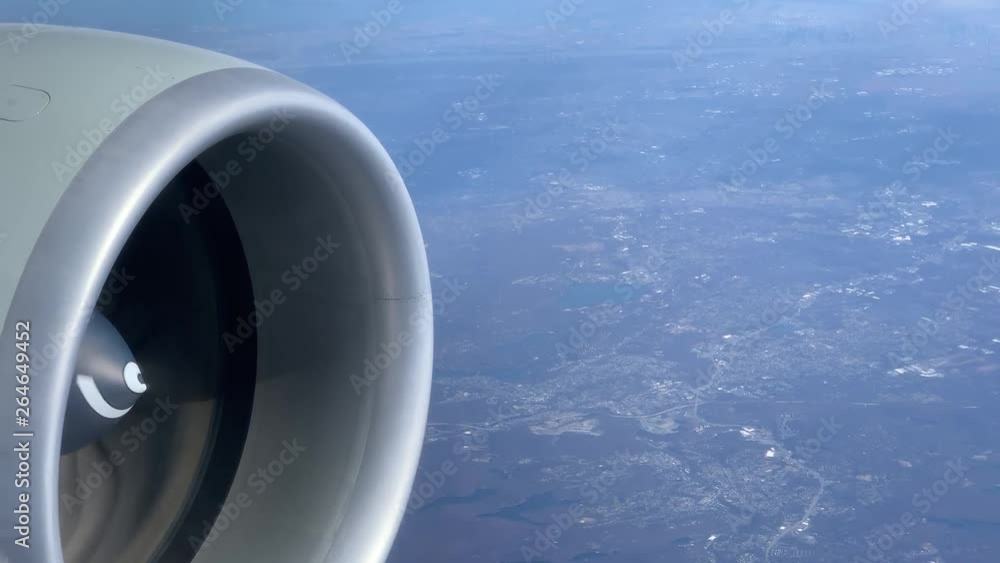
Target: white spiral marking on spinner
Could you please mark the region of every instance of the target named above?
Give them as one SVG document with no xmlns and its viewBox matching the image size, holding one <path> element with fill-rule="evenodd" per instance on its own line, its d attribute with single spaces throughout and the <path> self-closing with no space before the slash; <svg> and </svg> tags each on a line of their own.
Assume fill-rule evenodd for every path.
<svg viewBox="0 0 1000 563">
<path fill-rule="evenodd" d="M 101 416 L 108 419 L 117 419 L 122 417 L 130 411 L 132 407 L 125 409 L 118 409 L 109 404 L 104 397 L 92 376 L 84 374 L 78 374 L 76 380 L 77 385 L 83 397 L 92 409 Z M 137 394 L 143 394 L 147 389 L 147 385 L 143 382 L 140 369 L 135 362 L 128 362 L 123 369 L 123 375 L 124 381 L 129 390 Z"/>
<path fill-rule="evenodd" d="M 126 385 L 133 393 L 140 394 L 144 393 L 147 389 L 147 385 L 143 381 L 141 377 L 141 370 L 135 362 L 129 362 L 125 365 L 123 373 Z"/>
<path fill-rule="evenodd" d="M 91 408 L 101 416 L 108 419 L 117 419 L 122 417 L 130 411 L 132 407 L 125 409 L 117 409 L 108 403 L 97 386 L 94 377 L 80 373 L 77 377 L 77 385 L 84 398 Z"/>
</svg>

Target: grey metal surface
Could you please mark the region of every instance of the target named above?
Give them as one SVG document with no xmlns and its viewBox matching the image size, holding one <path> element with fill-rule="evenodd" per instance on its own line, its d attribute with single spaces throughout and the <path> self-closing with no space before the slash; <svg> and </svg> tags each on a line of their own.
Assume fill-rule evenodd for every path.
<svg viewBox="0 0 1000 563">
<path fill-rule="evenodd" d="M 0 279 L 0 326 L 4 326 L 8 305 L 20 273 L 48 217 L 89 154 L 140 107 L 171 86 L 189 77 L 223 68 L 256 66 L 232 57 L 166 41 L 118 33 L 56 26 L 38 26 L 39 33 L 16 47 L 0 44 L 0 109 L 0 119 L 0 141 L 0 192 L 4 196 L 0 211 Z M 0 24 L 0 37 L 5 38 L 22 36 L 22 24 Z"/>
<path fill-rule="evenodd" d="M 37 348 L 59 341 L 32 375 L 31 549 L 13 548 L 14 513 L 0 512 L 0 541 L 19 563 L 62 563 L 58 517 L 59 439 L 81 334 L 116 256 L 152 199 L 185 165 L 196 159 L 217 172 L 239 157 L 242 139 L 269 129 L 275 136 L 250 171 L 236 175 L 221 196 L 232 210 L 253 274 L 255 298 L 263 304 L 284 288 L 285 298 L 255 323 L 259 341 L 258 382 L 249 436 L 229 501 L 243 508 L 193 559 L 198 563 L 268 563 L 275 561 L 374 563 L 385 560 L 400 521 L 419 458 L 429 399 L 433 344 L 429 276 L 423 242 L 413 208 L 398 172 L 376 138 L 344 108 L 317 92 L 278 74 L 249 67 L 215 70 L 177 81 L 135 110 L 104 139 L 64 188 L 58 181 L 36 179 L 32 172 L 60 151 L 55 147 L 99 113 L 101 94 L 61 107 L 58 102 L 69 89 L 137 62 L 131 44 L 152 57 L 164 44 L 140 48 L 137 41 L 108 38 L 107 62 L 89 77 L 74 72 L 49 85 L 51 71 L 27 71 L 54 96 L 43 114 L 22 123 L 51 129 L 28 134 L 42 156 L 3 163 L 2 209 L 24 208 L 13 225 L 25 231 L 4 259 L 0 295 L 15 285 L 8 310 L 0 301 L 0 315 L 6 319 L 0 338 L 0 366 L 14 366 L 15 322 L 29 319 Z M 329 257 L 293 290 L 284 274 L 322 249 Z M 0 441 L 0 468 L 12 476 L 17 465 L 12 420 Z M 94 59 L 94 52 L 73 53 L 72 32 L 59 32 L 61 45 L 52 47 L 61 57 Z M 22 130 L 0 128 L 0 154 L 15 146 Z M 279 463 L 282 471 L 260 492 L 252 478 Z M 385 358 L 385 366 L 358 386 L 367 364 Z M 9 486 L 0 489 L 3 506 L 16 506 L 16 490 Z M 0 387 L 0 402 L 13 403 L 12 386 Z M 177 61 L 200 54 L 183 49 L 167 57 Z M 5 228 L 16 215 L 7 210 L 0 217 Z M 142 563 L 125 553 L 122 563 Z"/>
</svg>

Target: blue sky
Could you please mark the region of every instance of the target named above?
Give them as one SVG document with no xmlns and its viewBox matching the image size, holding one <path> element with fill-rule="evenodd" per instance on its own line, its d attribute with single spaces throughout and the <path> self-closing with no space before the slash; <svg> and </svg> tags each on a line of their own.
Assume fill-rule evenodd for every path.
<svg viewBox="0 0 1000 563">
<path fill-rule="evenodd" d="M 233 27 L 260 26 L 264 21 L 268 26 L 313 28 L 365 21 L 371 10 L 384 8 L 389 0 L 24 0 L 4 0 L 0 6 L 0 19 L 18 21 L 39 11 L 46 2 L 64 2 L 52 22 L 61 24 L 120 29 L 215 27 L 221 23 L 216 13 L 217 3 L 228 2 L 235 8 L 226 15 L 225 24 Z M 425 20 L 467 20 L 471 18 L 484 18 L 496 21 L 498 25 L 534 25 L 544 21 L 544 11 L 558 7 L 560 0 L 399 0 L 415 17 Z M 743 0 L 672 1 L 653 0 L 574 0 L 580 3 L 576 13 L 584 18 L 612 18 L 624 24 L 653 16 L 691 16 L 720 9 Z M 755 11 L 773 14 L 804 14 L 826 19 L 876 17 L 889 11 L 899 0 L 747 0 Z M 922 10 L 937 16 L 947 15 L 958 16 L 976 12 L 981 13 L 993 4 L 995 0 L 923 0 Z"/>
<path fill-rule="evenodd" d="M 908 33 L 895 37 L 893 42 L 921 50 L 921 28 L 943 30 L 961 41 L 973 36 L 977 42 L 1000 31 L 1000 14 L 992 7 L 997 0 L 463 0 L 397 0 L 405 11 L 388 30 L 378 47 L 400 54 L 427 47 L 429 38 L 444 38 L 439 46 L 494 50 L 521 46 L 531 49 L 594 47 L 599 48 L 682 48 L 690 34 L 725 9 L 745 6 L 727 39 L 736 43 L 747 37 L 780 40 L 783 33 L 833 30 L 825 35 L 846 34 L 880 40 L 878 21 L 890 18 L 894 8 L 906 2 L 921 3 Z M 353 37 L 355 27 L 370 21 L 372 10 L 383 10 L 391 0 L 0 0 L 0 21 L 22 21 L 42 12 L 42 7 L 51 3 L 59 8 L 49 23 L 101 28 L 156 36 L 221 50 L 267 64 L 302 58 L 302 53 L 329 48 Z M 574 6 L 573 15 L 557 28 L 550 27 L 547 15 L 559 10 L 560 3 Z M 231 5 L 220 19 L 218 7 Z"/>
</svg>

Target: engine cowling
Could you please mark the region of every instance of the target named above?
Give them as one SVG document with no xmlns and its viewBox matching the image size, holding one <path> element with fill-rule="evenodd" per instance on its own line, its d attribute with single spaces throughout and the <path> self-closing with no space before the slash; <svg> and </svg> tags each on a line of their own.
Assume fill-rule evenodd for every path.
<svg viewBox="0 0 1000 563">
<path fill-rule="evenodd" d="M 143 563 L 147 562 L 260 563 L 279 561 L 366 563 L 384 561 L 402 516 L 419 459 L 430 394 L 433 340 L 430 282 L 424 244 L 411 200 L 390 156 L 360 120 L 326 96 L 278 73 L 217 53 L 144 37 L 82 29 L 42 27 L 39 33 L 0 54 L 0 367 L 8 375 L 0 391 L 6 409 L 0 456 L 6 485 L 0 488 L 2 551 L 20 563 Z M 0 26 L 0 37 L 20 33 L 20 26 Z"/>
</svg>

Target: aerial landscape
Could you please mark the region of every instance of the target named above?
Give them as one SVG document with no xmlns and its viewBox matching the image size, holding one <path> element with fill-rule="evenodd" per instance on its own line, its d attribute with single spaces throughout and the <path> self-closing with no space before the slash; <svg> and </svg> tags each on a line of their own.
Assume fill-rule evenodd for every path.
<svg viewBox="0 0 1000 563">
<path fill-rule="evenodd" d="M 995 562 L 1000 552 L 1000 268 L 1000 50 L 991 44 L 1000 22 L 988 3 L 975 1 L 847 2 L 716 0 L 689 4 L 576 0 L 501 3 L 402 1 L 400 10 L 382 24 L 374 14 L 388 3 L 367 2 L 331 28 L 286 21 L 272 31 L 237 33 L 213 20 L 176 38 L 268 64 L 332 96 L 362 119 L 387 147 L 410 188 L 427 245 L 435 292 L 435 383 L 424 453 L 391 563 Z"/>
<path fill-rule="evenodd" d="M 382 62 L 300 74 L 367 118 L 405 169 L 420 138 L 440 127 L 449 137 L 407 177 L 418 206 L 439 291 L 458 287 L 457 297 L 438 304 L 435 398 L 424 457 L 393 561 L 591 561 L 633 563 L 669 561 L 993 561 L 998 547 L 997 376 L 1000 233 L 996 160 L 991 147 L 997 126 L 997 72 L 986 41 L 972 30 L 911 29 L 900 47 L 880 37 L 874 21 L 869 34 L 790 32 L 784 42 L 735 36 L 680 70 L 668 49 L 591 49 L 578 52 Z M 499 86 L 477 104 L 462 105 L 482 77 L 492 75 Z M 352 94 L 347 84 L 368 82 L 378 91 Z"/>
</svg>

